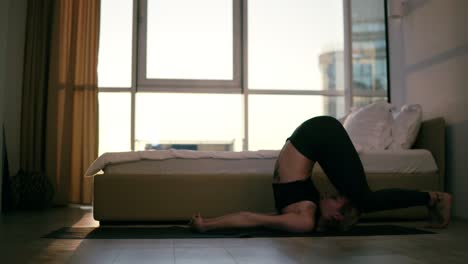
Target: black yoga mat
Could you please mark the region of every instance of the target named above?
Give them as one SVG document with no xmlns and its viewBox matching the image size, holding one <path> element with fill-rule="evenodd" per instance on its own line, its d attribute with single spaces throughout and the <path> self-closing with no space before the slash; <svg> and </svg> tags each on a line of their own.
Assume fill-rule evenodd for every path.
<svg viewBox="0 0 468 264">
<path fill-rule="evenodd" d="M 266 237 L 316 237 L 339 236 L 371 236 L 396 235 L 435 234 L 432 232 L 418 229 L 392 225 L 358 225 L 347 231 L 328 231 L 322 232 L 300 233 L 302 234 L 284 232 L 260 228 L 251 229 L 214 231 L 203 233 L 192 232 L 188 227 L 179 226 L 159 227 L 67 227 L 61 228 L 46 235 L 42 238 L 65 239 L 164 239 L 207 238 L 243 238 Z"/>
</svg>

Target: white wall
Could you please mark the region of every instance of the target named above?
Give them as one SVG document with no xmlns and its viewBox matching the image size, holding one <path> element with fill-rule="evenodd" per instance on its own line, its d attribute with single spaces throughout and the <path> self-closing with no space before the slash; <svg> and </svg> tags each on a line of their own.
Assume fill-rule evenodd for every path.
<svg viewBox="0 0 468 264">
<path fill-rule="evenodd" d="M 19 167 L 20 129 L 21 100 L 23 69 L 23 61 L 25 37 L 25 29 L 27 6 L 27 0 L 2 0 L 0 3 L 0 129 L 4 124 L 6 132 L 6 141 L 11 175 L 16 173 Z M 0 170 L 4 167 L 3 158 L 0 161 Z M 0 181 L 0 205 L 1 203 L 1 179 Z M 3 146 L 3 142 L 0 142 L 0 151 Z"/>
<path fill-rule="evenodd" d="M 8 10 L 8 1 L 0 1 L 0 130 L 2 129 L 4 123 L 4 119 L 5 85 L 5 71 L 6 63 L 4 58 L 6 57 L 6 42 L 8 14 L 7 10 Z M 2 197 L 2 177 L 0 177 L 0 209 L 1 211 Z M 3 167 L 3 156 L 4 155 L 0 154 L 0 175 L 2 175 Z M 2 132 L 0 131 L 0 152 L 3 148 L 3 141 L 1 137 Z"/>
<path fill-rule="evenodd" d="M 447 123 L 447 154 L 447 172 L 446 189 L 454 194 L 454 216 L 468 219 L 468 190 L 468 101 L 468 0 L 409 0 L 407 14 L 401 19 L 390 19 L 389 23 L 391 87 L 391 94 L 392 102 L 398 106 L 407 103 L 418 103 L 422 105 L 424 110 L 424 119 L 440 116 L 444 117 Z"/>
<path fill-rule="evenodd" d="M 20 150 L 20 136 L 21 104 L 23 74 L 24 52 L 27 5 L 27 0 L 9 0 L 9 13 L 7 25 L 8 25 L 8 35 L 6 46 L 6 61 L 8 66 L 6 67 L 5 112 L 4 118 L 6 134 L 6 141 L 8 154 L 10 174 L 16 174 L 19 168 Z"/>
</svg>

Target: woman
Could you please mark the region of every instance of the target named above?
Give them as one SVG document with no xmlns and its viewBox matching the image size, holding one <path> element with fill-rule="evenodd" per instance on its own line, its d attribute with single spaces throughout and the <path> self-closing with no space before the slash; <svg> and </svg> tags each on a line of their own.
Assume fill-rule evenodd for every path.
<svg viewBox="0 0 468 264">
<path fill-rule="evenodd" d="M 261 226 L 269 228 L 293 232 L 309 232 L 318 228 L 319 222 L 329 226 L 335 226 L 348 227 L 356 222 L 357 218 L 356 210 L 361 213 L 417 206 L 428 206 L 430 213 L 433 218 L 430 227 L 435 228 L 443 228 L 447 226 L 450 220 L 450 212 L 452 199 L 450 194 L 441 192 L 425 192 L 413 190 L 395 189 L 387 189 L 376 191 L 370 191 L 361 161 L 347 133 L 339 121 L 332 117 L 322 116 L 309 119 L 299 126 L 287 141 L 280 153 L 276 163 L 273 178 L 273 190 L 277 214 L 273 215 L 262 214 L 251 212 L 241 212 L 230 214 L 215 218 L 204 218 L 199 214 L 193 215 L 190 224 L 193 229 L 202 232 L 216 229 L 233 228 L 244 228 Z M 329 179 L 341 195 L 338 197 L 325 197 L 321 199 L 319 194 L 310 177 L 315 162 L 318 162 Z"/>
</svg>

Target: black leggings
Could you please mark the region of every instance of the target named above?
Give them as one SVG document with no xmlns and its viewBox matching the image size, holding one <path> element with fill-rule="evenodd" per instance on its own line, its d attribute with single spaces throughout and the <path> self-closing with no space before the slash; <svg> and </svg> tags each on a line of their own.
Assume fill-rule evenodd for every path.
<svg viewBox="0 0 468 264">
<path fill-rule="evenodd" d="M 346 197 L 362 212 L 368 212 L 425 205 L 429 203 L 430 197 L 428 193 L 414 190 L 394 189 L 385 189 L 377 191 L 373 191 L 369 188 L 364 170 L 358 154 L 344 128 L 339 121 L 332 117 L 324 116 L 320 116 L 307 120 L 297 128 L 289 139 L 295 148 L 303 155 L 309 159 L 318 162 L 322 168 L 324 172 L 340 194 Z"/>
</svg>

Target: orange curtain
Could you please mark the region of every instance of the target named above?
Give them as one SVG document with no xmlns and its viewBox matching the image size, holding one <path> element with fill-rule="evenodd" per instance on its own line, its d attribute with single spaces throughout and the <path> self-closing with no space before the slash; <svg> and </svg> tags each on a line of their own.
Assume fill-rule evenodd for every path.
<svg viewBox="0 0 468 264">
<path fill-rule="evenodd" d="M 49 76 L 47 95 L 45 170 L 55 188 L 54 204 L 75 203 L 90 204 L 92 200 L 92 179 L 83 177 L 86 169 L 97 156 L 98 138 L 98 109 L 97 68 L 100 6 L 100 0 L 55 0 L 53 6 L 53 21 L 51 33 Z"/>
</svg>

